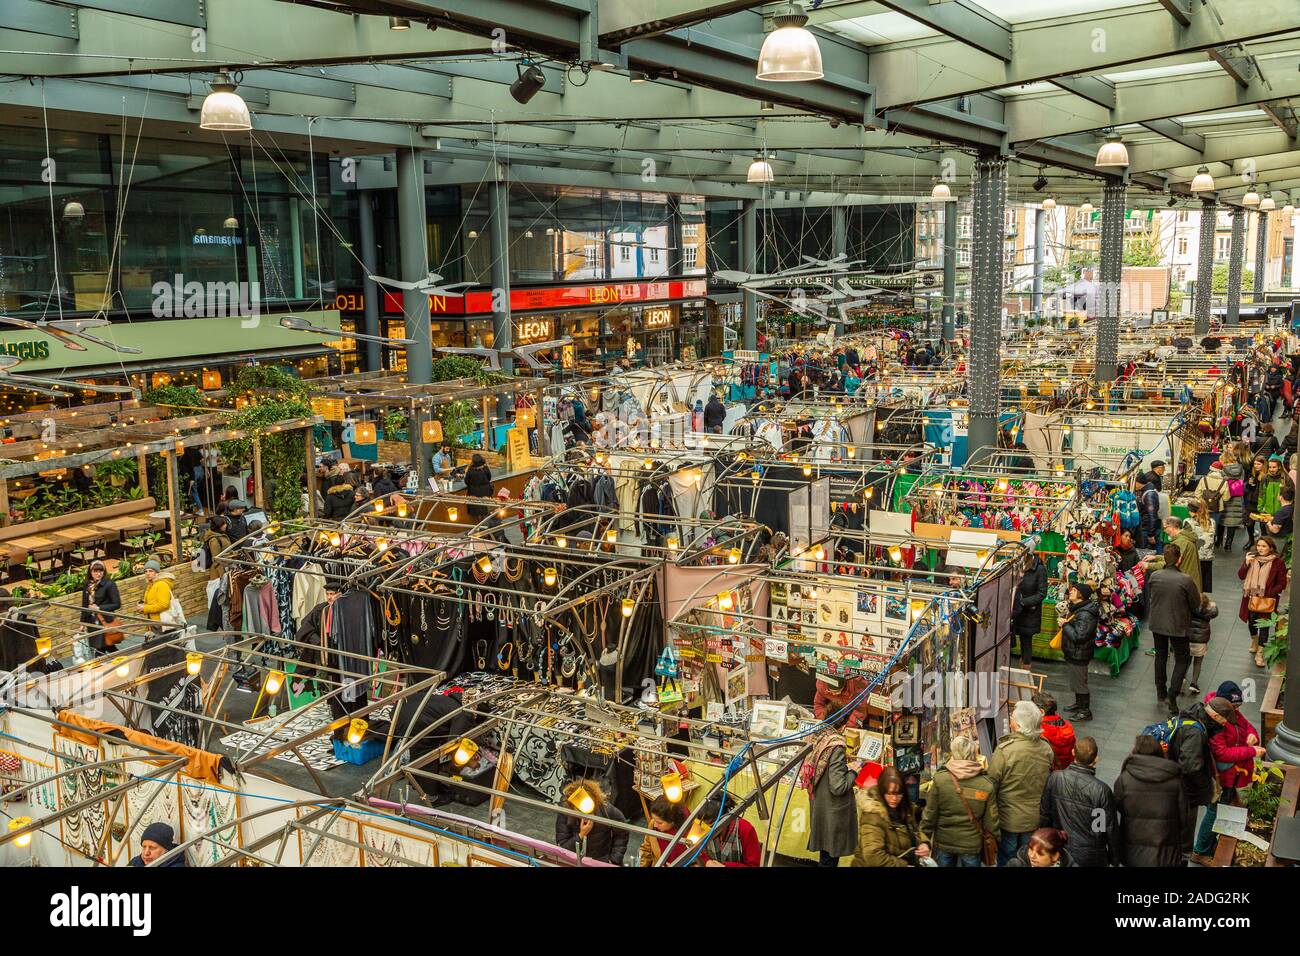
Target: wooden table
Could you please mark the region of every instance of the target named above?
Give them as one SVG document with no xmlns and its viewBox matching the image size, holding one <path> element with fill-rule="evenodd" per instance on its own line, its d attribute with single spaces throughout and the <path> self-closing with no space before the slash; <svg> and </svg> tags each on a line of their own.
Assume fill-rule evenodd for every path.
<svg viewBox="0 0 1300 956">
<path fill-rule="evenodd" d="M 34 535 L 29 537 L 12 539 L 7 543 L 11 546 L 29 552 L 52 548 L 58 546 L 61 542 L 54 539 Z"/>
<path fill-rule="evenodd" d="M 115 533 L 151 530 L 154 524 L 148 518 L 122 517 L 95 522 L 94 527 L 98 529 L 106 529 Z"/>
</svg>

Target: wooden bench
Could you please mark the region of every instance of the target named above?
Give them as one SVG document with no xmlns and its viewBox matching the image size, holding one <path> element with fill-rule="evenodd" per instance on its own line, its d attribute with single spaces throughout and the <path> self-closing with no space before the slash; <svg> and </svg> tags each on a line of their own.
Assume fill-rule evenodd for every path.
<svg viewBox="0 0 1300 956">
<path fill-rule="evenodd" d="M 21 567 L 30 553 L 43 557 L 54 548 L 65 554 L 93 546 L 97 548 L 111 542 L 115 545 L 127 528 L 135 532 L 154 529 L 159 523 L 148 516 L 158 507 L 153 496 L 111 505 L 7 526 L 0 529 L 0 546 L 6 554 L 5 565 L 11 569 Z"/>
</svg>

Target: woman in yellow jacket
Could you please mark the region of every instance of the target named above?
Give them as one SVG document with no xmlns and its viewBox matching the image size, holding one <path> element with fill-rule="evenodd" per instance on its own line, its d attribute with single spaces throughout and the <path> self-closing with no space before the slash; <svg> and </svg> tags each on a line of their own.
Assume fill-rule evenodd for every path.
<svg viewBox="0 0 1300 956">
<path fill-rule="evenodd" d="M 154 621 L 161 621 L 161 615 L 170 607 L 172 597 L 172 585 L 174 578 L 169 574 L 162 574 L 160 562 L 151 559 L 145 563 L 145 573 L 147 584 L 143 601 L 136 605 L 142 615 Z"/>
</svg>

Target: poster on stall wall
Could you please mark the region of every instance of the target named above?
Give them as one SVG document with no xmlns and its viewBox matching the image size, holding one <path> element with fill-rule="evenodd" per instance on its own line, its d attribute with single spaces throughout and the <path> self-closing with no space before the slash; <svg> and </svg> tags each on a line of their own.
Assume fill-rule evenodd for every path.
<svg viewBox="0 0 1300 956">
<path fill-rule="evenodd" d="M 873 635 L 883 633 L 883 606 L 879 594 L 865 589 L 859 591 L 856 596 L 854 619 L 854 629 L 859 632 Z"/>
<path fill-rule="evenodd" d="M 1071 451 L 1078 456 L 1093 459 L 1117 468 L 1122 459 L 1132 452 L 1142 453 L 1141 468 L 1146 470 L 1155 459 L 1173 463 L 1179 460 L 1180 440 L 1167 432 L 1168 420 L 1117 418 L 1100 420 L 1096 428 L 1085 425 L 1074 425 L 1071 437 Z"/>
</svg>

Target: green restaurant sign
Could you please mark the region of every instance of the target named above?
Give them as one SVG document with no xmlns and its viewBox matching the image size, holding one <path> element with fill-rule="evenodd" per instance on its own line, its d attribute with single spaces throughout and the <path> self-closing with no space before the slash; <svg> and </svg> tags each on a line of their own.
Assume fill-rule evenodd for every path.
<svg viewBox="0 0 1300 956">
<path fill-rule="evenodd" d="M 48 340 L 33 341 L 29 340 L 13 341 L 0 343 L 0 347 L 9 355 L 15 356 L 24 361 L 28 361 L 48 359 L 50 344 Z"/>
</svg>

